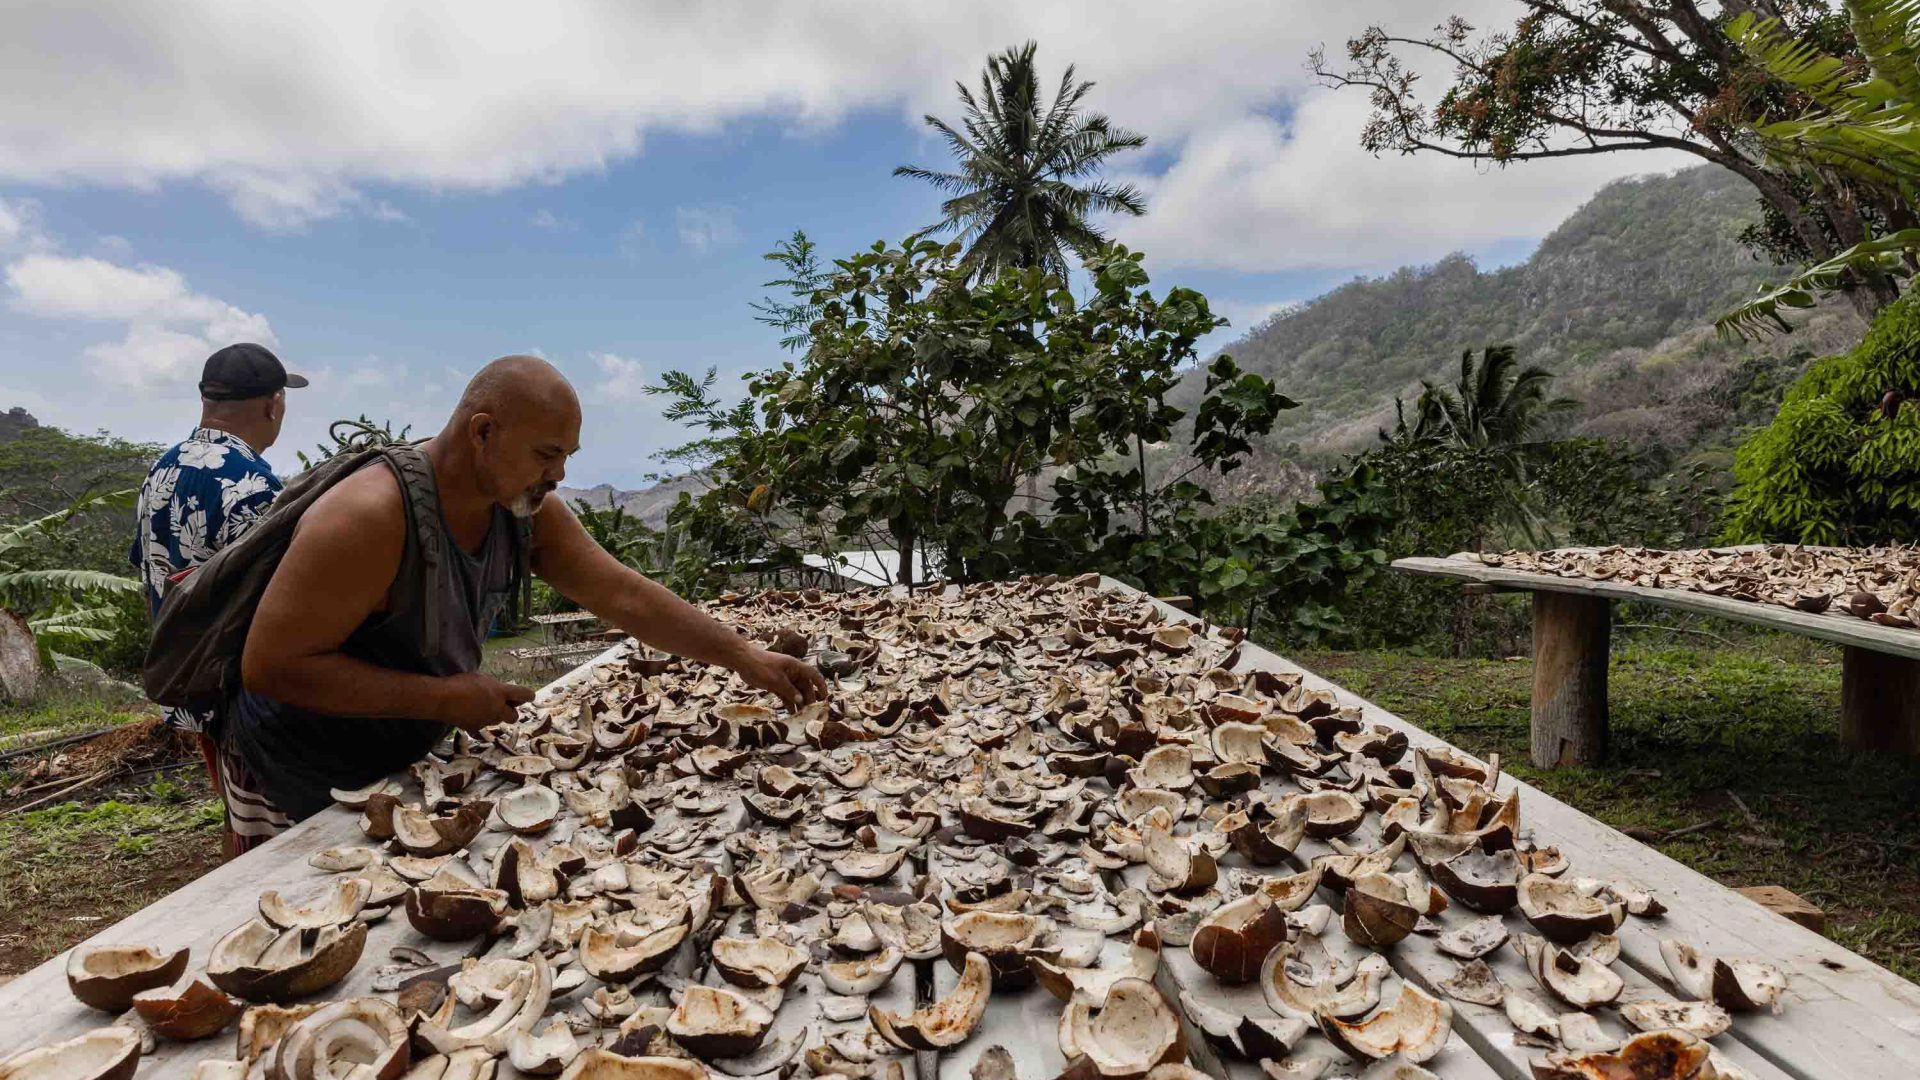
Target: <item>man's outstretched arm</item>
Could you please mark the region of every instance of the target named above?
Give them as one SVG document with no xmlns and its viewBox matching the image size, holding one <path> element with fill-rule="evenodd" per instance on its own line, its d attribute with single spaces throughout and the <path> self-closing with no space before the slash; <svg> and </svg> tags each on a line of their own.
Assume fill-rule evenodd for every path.
<svg viewBox="0 0 1920 1080">
<path fill-rule="evenodd" d="M 435 720 L 471 729 L 512 719 L 515 705 L 532 699 L 531 691 L 475 673 L 440 677 L 397 671 L 362 661 L 339 651 L 350 634 L 383 605 L 403 555 L 405 524 L 396 483 L 384 468 L 348 478 L 308 509 L 257 608 L 243 655 L 243 680 L 248 689 L 279 702 L 329 715 Z"/>
<path fill-rule="evenodd" d="M 826 697 L 829 688 L 816 668 L 792 657 L 762 649 L 645 576 L 619 562 L 594 542 L 562 499 L 549 494 L 533 520 L 534 570 L 559 592 L 624 631 L 663 651 L 732 669 L 751 685 L 773 693 L 791 708 Z"/>
</svg>

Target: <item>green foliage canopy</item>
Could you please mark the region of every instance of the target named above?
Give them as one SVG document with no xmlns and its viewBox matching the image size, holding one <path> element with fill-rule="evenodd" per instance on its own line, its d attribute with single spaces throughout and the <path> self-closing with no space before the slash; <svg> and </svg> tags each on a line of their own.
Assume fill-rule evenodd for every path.
<svg viewBox="0 0 1920 1080">
<path fill-rule="evenodd" d="M 1820 360 L 1789 390 L 1773 422 L 1738 449 L 1735 471 L 1736 487 L 1728 506 L 1726 533 L 1735 542 L 1783 541 L 1816 544 L 1866 544 L 1920 539 L 1920 298 L 1908 295 L 1882 312 L 1859 345 L 1850 352 Z"/>
</svg>

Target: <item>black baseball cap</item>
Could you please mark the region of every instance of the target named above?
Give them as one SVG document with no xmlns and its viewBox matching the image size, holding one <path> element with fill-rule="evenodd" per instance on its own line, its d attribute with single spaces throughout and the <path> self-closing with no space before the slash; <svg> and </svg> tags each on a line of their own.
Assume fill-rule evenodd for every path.
<svg viewBox="0 0 1920 1080">
<path fill-rule="evenodd" d="M 199 387 L 202 397 L 211 400 L 242 400 L 267 396 L 284 389 L 305 387 L 309 382 L 304 376 L 288 373 L 278 358 L 264 346 L 252 343 L 237 343 L 214 352 L 206 361 Z"/>
</svg>

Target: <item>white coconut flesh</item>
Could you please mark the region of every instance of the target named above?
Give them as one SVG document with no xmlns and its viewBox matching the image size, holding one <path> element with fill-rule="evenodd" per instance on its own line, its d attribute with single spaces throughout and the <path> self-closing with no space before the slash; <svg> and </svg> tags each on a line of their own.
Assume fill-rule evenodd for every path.
<svg viewBox="0 0 1920 1080">
<path fill-rule="evenodd" d="M 837 995 L 862 996 L 876 992 L 889 983 L 903 961 L 903 953 L 890 945 L 877 954 L 845 962 L 831 962 L 823 964 L 820 971 L 822 982 Z M 800 962 L 806 962 L 804 952 Z"/>
<path fill-rule="evenodd" d="M 1180 1018 L 1156 987 L 1142 979 L 1119 980 L 1109 991 L 1103 1004 L 1096 1008 L 1086 1003 L 1070 1003 L 1062 1019 L 1061 1050 L 1070 1058 L 1084 1054 L 1100 1074 L 1110 1076 L 1136 1076 L 1146 1072 L 1171 1051 L 1180 1036 Z"/>
<path fill-rule="evenodd" d="M 1140 788 L 1149 789 L 1180 790 L 1189 787 L 1194 783 L 1194 770 L 1191 752 L 1185 746 L 1165 745 L 1147 752 L 1140 760 L 1140 765 L 1129 772 L 1129 779 Z"/>
<path fill-rule="evenodd" d="M 971 1034 L 984 1014 L 991 991 L 991 969 L 986 957 L 971 952 L 965 959 L 960 979 L 950 993 L 938 1001 L 903 1018 L 879 1006 L 870 1006 L 868 1014 L 872 1026 L 886 1041 L 901 1049 L 942 1048 L 957 1045 Z"/>
<path fill-rule="evenodd" d="M 353 1080 L 385 1071 L 381 1066 L 406 1055 L 409 1029 L 396 1006 L 377 998 L 358 998 L 332 1003 L 295 1022 L 282 1037 L 273 1053 L 272 1073 L 287 1080 Z"/>
<path fill-rule="evenodd" d="M 1307 1055 L 1300 1057 L 1290 1057 L 1277 1060 L 1261 1060 L 1260 1065 L 1263 1072 L 1273 1080 L 1317 1080 L 1330 1067 L 1331 1059 L 1321 1055 Z"/>
<path fill-rule="evenodd" d="M 100 1028 L 64 1042 L 29 1050 L 0 1062 L 0 1076 L 8 1080 L 92 1080 L 112 1074 L 138 1059 L 141 1052 L 141 1037 L 132 1029 L 118 1026 Z"/>
<path fill-rule="evenodd" d="M 665 1026 L 669 1033 L 680 1039 L 697 1039 L 721 1037 L 738 1039 L 747 1046 L 747 1052 L 758 1046 L 773 1023 L 774 1011 L 736 991 L 704 986 L 691 986 L 685 991 Z"/>
<path fill-rule="evenodd" d="M 1268 733 L 1264 724 L 1239 722 L 1227 722 L 1214 727 L 1210 736 L 1211 746 L 1216 757 L 1223 763 L 1238 763 L 1261 765 L 1265 760 L 1265 740 Z"/>
<path fill-rule="evenodd" d="M 501 797 L 495 804 L 495 813 L 508 828 L 518 832 L 537 832 L 549 828 L 559 816 L 561 809 L 561 797 L 550 788 L 538 785 L 525 785 Z"/>
<path fill-rule="evenodd" d="M 178 955 L 178 951 L 164 954 L 150 946 L 83 946 L 70 953 L 67 972 L 70 977 L 87 977 L 111 979 L 160 971 L 169 966 Z"/>
<path fill-rule="evenodd" d="M 906 857 L 907 849 L 902 849 L 889 853 L 870 851 L 855 851 L 841 857 L 833 862 L 832 869 L 846 880 L 863 882 L 874 881 L 889 877 L 897 870 Z"/>
<path fill-rule="evenodd" d="M 1403 983 L 1398 998 L 1393 1003 L 1362 1022 L 1350 1023 L 1335 1017 L 1323 1017 L 1322 1028 L 1336 1044 L 1376 1060 L 1399 1054 L 1414 1064 L 1430 1060 L 1443 1049 L 1450 1035 L 1452 1008 L 1445 1002 L 1426 993 L 1410 983 Z"/>
<path fill-rule="evenodd" d="M 280 929 L 314 929 L 346 923 L 354 918 L 364 906 L 372 890 L 369 880 L 359 877 L 349 877 L 332 882 L 316 893 L 311 890 L 305 898 L 297 901 L 283 897 L 278 890 L 267 890 L 259 895 L 258 905 L 261 917 Z"/>
<path fill-rule="evenodd" d="M 1729 1030 L 1732 1024 L 1732 1017 L 1723 1007 L 1708 1001 L 1677 1001 L 1641 1000 L 1622 1004 L 1619 1009 L 1622 1019 L 1639 1031 L 1674 1029 L 1683 1030 L 1701 1039 L 1711 1039 Z"/>
<path fill-rule="evenodd" d="M 945 933 L 967 950 L 988 954 L 1030 950 L 1035 947 L 1043 925 L 1038 917 L 1015 913 L 982 912 L 964 914 L 947 923 Z"/>
<path fill-rule="evenodd" d="M 1313 898 L 1323 878 L 1323 869 L 1317 866 L 1302 873 L 1274 878 L 1266 878 L 1261 883 L 1261 891 L 1276 907 L 1285 912 L 1297 911 Z"/>
<path fill-rule="evenodd" d="M 1561 1001 L 1583 1010 L 1615 1001 L 1624 989 L 1624 982 L 1619 975 L 1590 957 L 1580 957 L 1554 946 L 1543 939 L 1528 935 L 1518 939 L 1517 948 L 1538 984 Z"/>
<path fill-rule="evenodd" d="M 1666 939 L 1660 945 L 1661 954 L 1679 990 L 1693 999 L 1713 1002 L 1729 1010 L 1753 1010 L 1769 1008 L 1778 1013 L 1786 983 L 1784 972 L 1770 964 L 1755 960 L 1718 958 L 1704 955 L 1687 943 L 1674 939 Z"/>
<path fill-rule="evenodd" d="M 564 1018 L 556 1018 L 540 1031 L 515 1031 L 508 1042 L 508 1058 L 514 1068 L 524 1074 L 541 1076 L 558 1074 L 579 1052 L 578 1040 Z"/>
<path fill-rule="evenodd" d="M 808 960 L 807 952 L 771 937 L 735 938 L 723 937 L 715 940 L 711 947 L 711 955 L 720 974 L 730 982 L 749 987 L 763 987 L 769 985 L 784 985 Z"/>
</svg>

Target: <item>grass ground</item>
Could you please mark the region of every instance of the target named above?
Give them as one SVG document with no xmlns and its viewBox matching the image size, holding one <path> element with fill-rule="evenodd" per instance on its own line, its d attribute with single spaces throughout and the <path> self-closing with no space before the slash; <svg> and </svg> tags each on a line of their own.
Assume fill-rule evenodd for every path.
<svg viewBox="0 0 1920 1080">
<path fill-rule="evenodd" d="M 1513 774 L 1727 885 L 1782 884 L 1826 910 L 1829 936 L 1912 980 L 1920 981 L 1920 762 L 1848 751 L 1837 739 L 1839 652 L 1800 638 L 1761 637 L 1733 645 L 1657 632 L 1617 638 L 1610 673 L 1611 756 L 1604 766 L 1543 771 L 1527 764 L 1531 663 L 1529 659 L 1455 660 L 1382 652 L 1295 652 L 1292 659 L 1474 754 L 1498 751 Z"/>
<path fill-rule="evenodd" d="M 198 760 L 191 760 L 73 801 L 0 817 L 0 978 L 18 974 L 205 873 L 221 861 L 221 805 L 209 787 Z"/>
<path fill-rule="evenodd" d="M 82 690 L 56 690 L 41 695 L 32 702 L 23 705 L 9 704 L 0 710 L 0 748 L 41 742 L 67 735 L 102 729 L 124 723 L 135 716 L 157 714 L 157 709 L 144 703 L 131 704 L 120 698 Z"/>
</svg>

